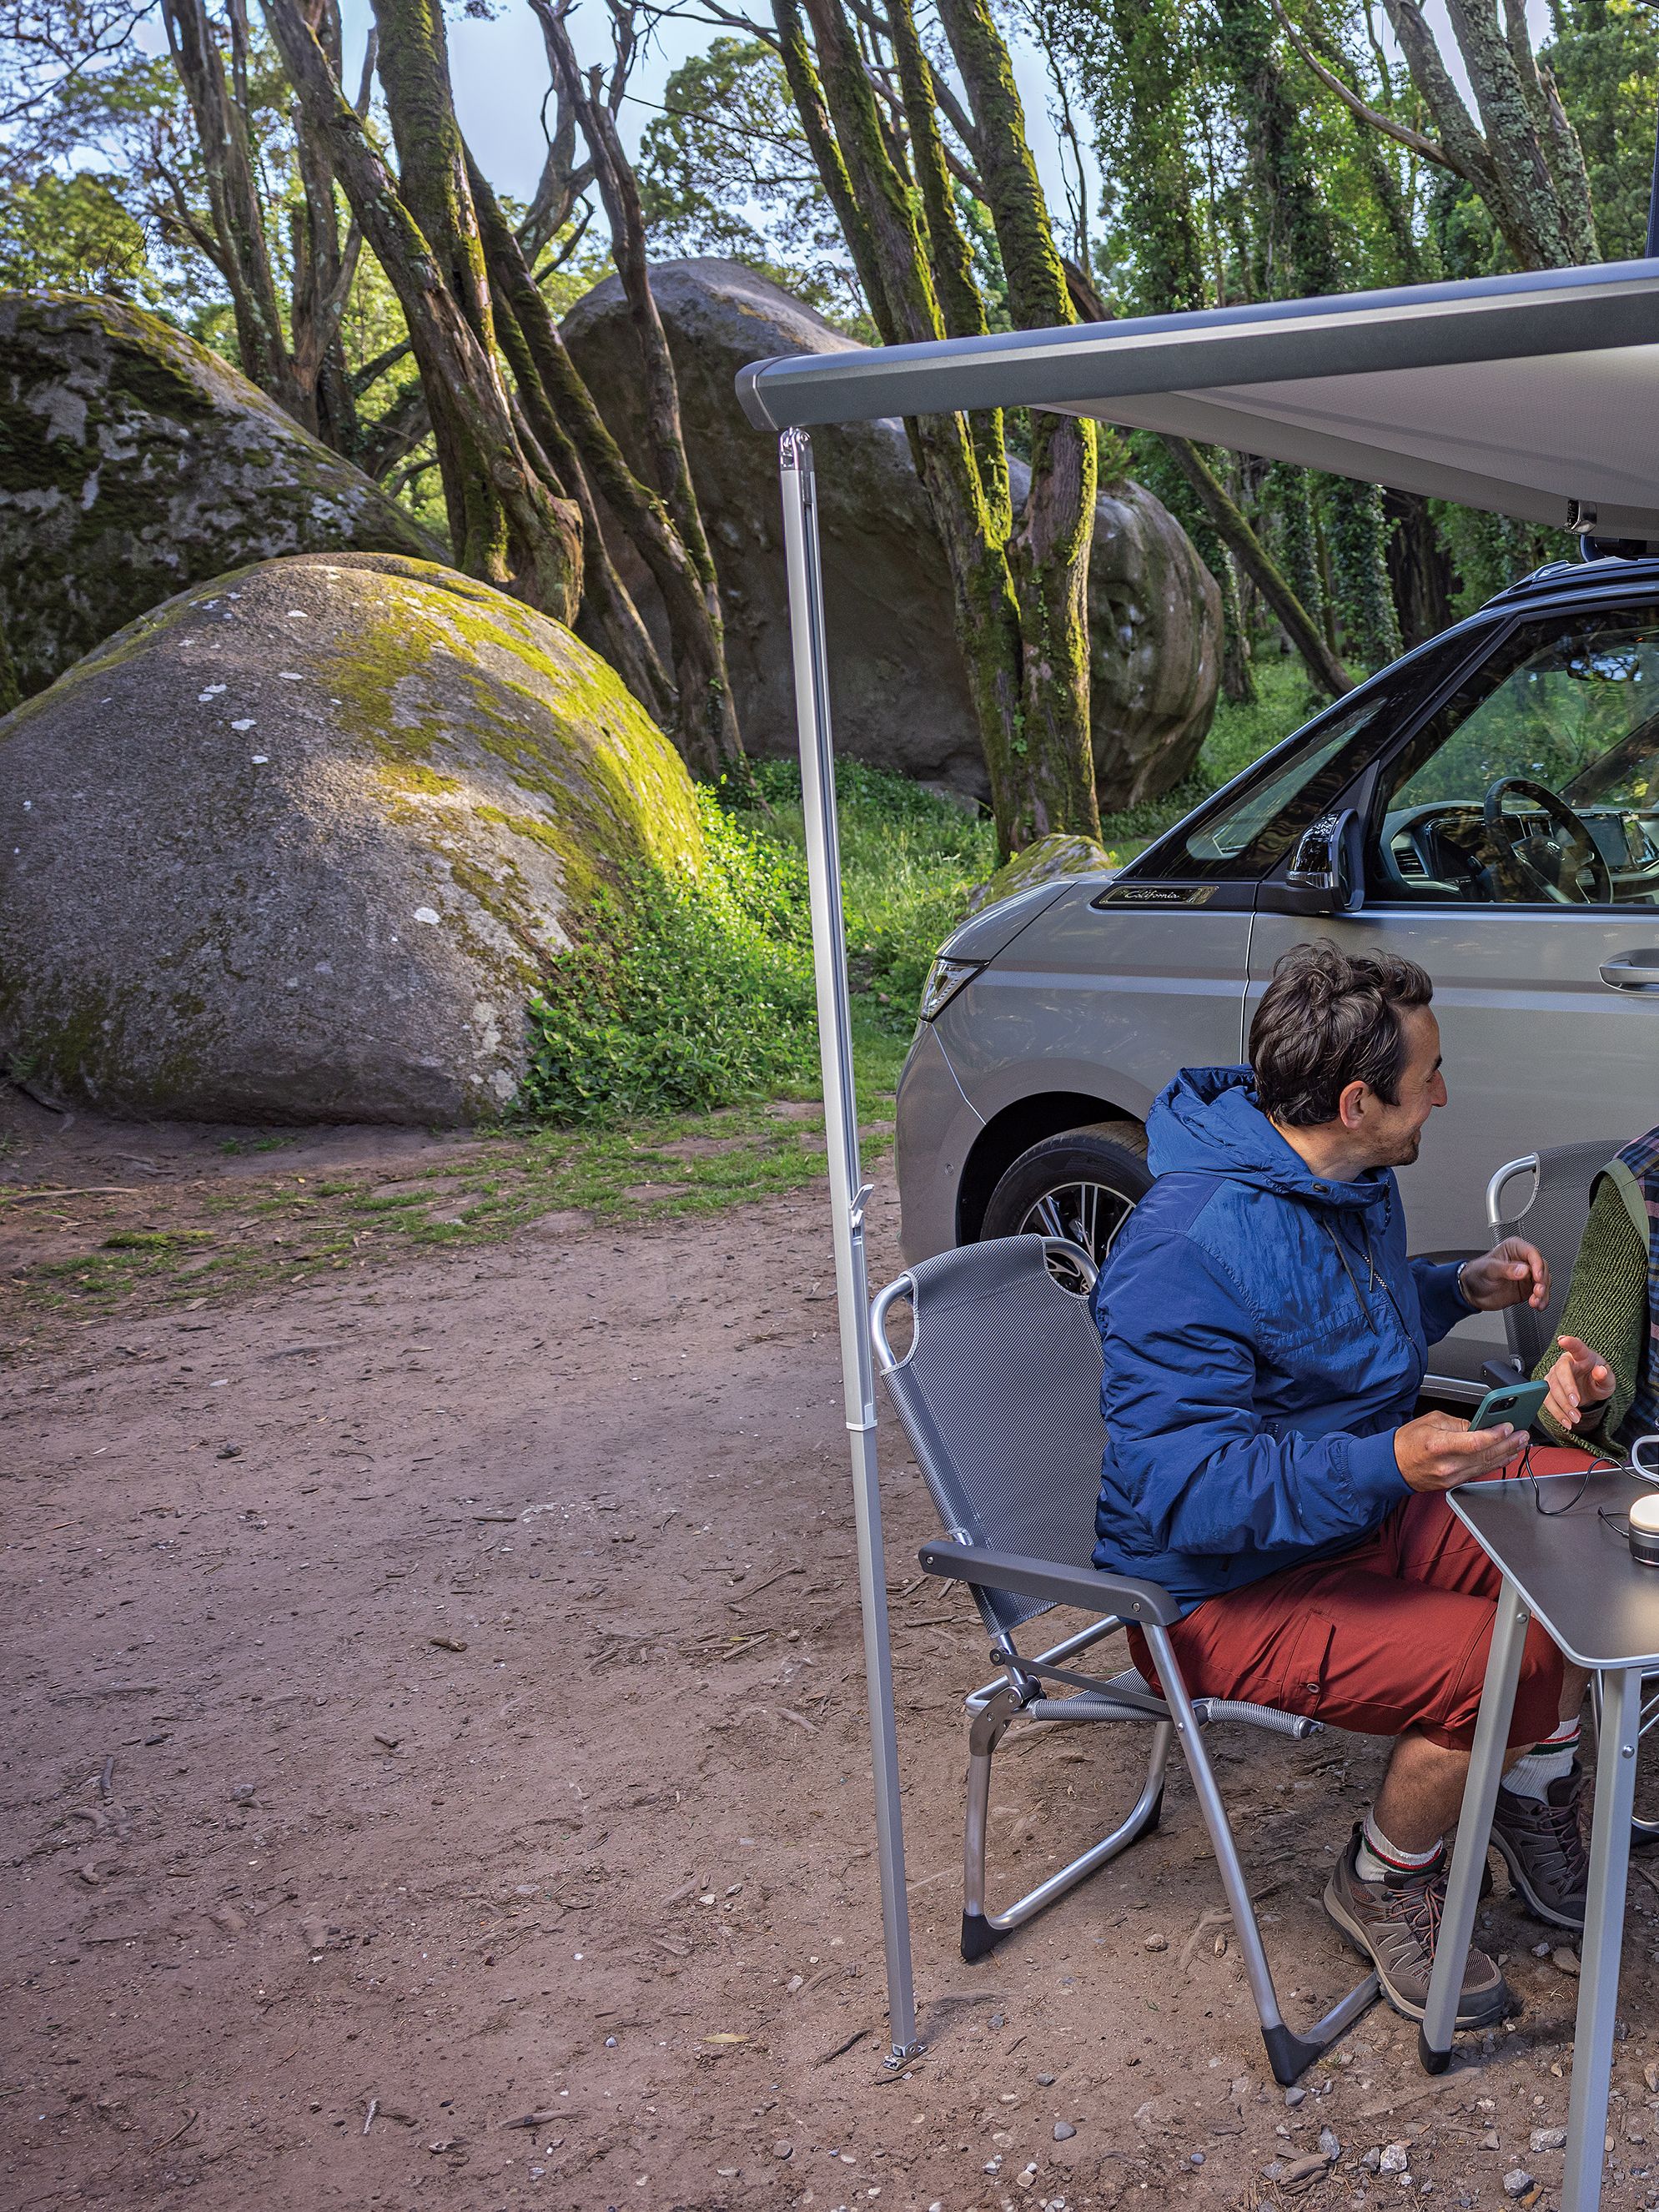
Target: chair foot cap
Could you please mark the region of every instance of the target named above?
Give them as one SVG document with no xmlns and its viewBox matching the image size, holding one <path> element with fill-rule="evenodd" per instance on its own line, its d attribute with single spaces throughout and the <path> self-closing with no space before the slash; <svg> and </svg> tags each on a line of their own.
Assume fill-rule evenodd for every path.
<svg viewBox="0 0 1659 2212">
<path fill-rule="evenodd" d="M 1425 2030 L 1419 2026 L 1419 2061 L 1425 2071 L 1432 2075 L 1443 2074 L 1449 2066 L 1451 2054 L 1449 2051 L 1438 2051 L 1428 2042 Z"/>
<path fill-rule="evenodd" d="M 1003 1932 L 994 1929 L 982 1914 L 964 1911 L 962 1917 L 961 1951 L 964 1961 L 974 1963 L 989 1955 L 1001 1941 Z"/>
</svg>

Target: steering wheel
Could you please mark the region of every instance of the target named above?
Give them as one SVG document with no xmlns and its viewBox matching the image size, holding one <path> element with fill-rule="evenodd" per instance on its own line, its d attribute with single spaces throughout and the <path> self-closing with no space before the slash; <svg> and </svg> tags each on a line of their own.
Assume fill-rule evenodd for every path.
<svg viewBox="0 0 1659 2212">
<path fill-rule="evenodd" d="M 1483 823 L 1500 873 L 1525 898 L 1562 903 L 1613 902 L 1613 890 L 1610 872 L 1585 823 L 1562 798 L 1540 783 L 1513 775 L 1495 780 L 1483 800 Z M 1554 836 L 1538 833 L 1518 834 L 1521 825 L 1510 822 L 1503 813 L 1504 799 L 1513 793 L 1546 813 L 1577 850 L 1565 850 Z M 1581 880 L 1581 870 L 1589 867 L 1592 887 L 1587 893 Z"/>
</svg>

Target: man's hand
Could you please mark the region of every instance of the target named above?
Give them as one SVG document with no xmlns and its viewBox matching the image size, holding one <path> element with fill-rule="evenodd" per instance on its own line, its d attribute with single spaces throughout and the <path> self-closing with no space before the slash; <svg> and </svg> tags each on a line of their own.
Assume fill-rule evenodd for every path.
<svg viewBox="0 0 1659 2212">
<path fill-rule="evenodd" d="M 1459 1279 L 1463 1294 L 1474 1309 L 1493 1312 L 1522 1302 L 1539 1310 L 1548 1302 L 1551 1278 L 1548 1264 L 1536 1247 L 1518 1237 L 1506 1238 L 1488 1253 L 1463 1265 Z"/>
<path fill-rule="evenodd" d="M 1394 1432 L 1395 1455 L 1401 1474 L 1413 1491 L 1427 1493 L 1443 1492 L 1496 1469 L 1516 1454 L 1521 1443 L 1513 1427 L 1507 1423 L 1475 1431 L 1465 1419 L 1437 1410 L 1404 1425 Z"/>
<path fill-rule="evenodd" d="M 1603 1402 L 1613 1395 L 1616 1378 L 1609 1366 L 1581 1340 L 1563 1334 L 1559 1339 L 1560 1355 L 1548 1373 L 1549 1391 L 1544 1407 L 1560 1428 L 1571 1433 L 1596 1419 Z"/>
</svg>

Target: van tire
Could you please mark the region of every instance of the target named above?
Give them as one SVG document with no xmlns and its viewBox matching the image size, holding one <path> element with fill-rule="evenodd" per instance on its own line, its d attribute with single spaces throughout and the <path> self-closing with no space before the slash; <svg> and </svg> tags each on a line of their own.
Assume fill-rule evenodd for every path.
<svg viewBox="0 0 1659 2212">
<path fill-rule="evenodd" d="M 980 1231 L 981 1240 L 1030 1233 L 1062 1236 L 1085 1247 L 1098 1265 L 1131 1211 L 1151 1187 L 1152 1180 L 1146 1164 L 1146 1137 L 1139 1123 L 1112 1119 L 1045 1138 L 1017 1158 L 995 1185 Z"/>
</svg>

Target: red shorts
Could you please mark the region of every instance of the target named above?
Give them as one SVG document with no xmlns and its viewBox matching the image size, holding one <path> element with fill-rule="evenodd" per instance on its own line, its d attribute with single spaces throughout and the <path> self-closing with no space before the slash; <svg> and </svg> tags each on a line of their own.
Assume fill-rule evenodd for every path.
<svg viewBox="0 0 1659 2212">
<path fill-rule="evenodd" d="M 1415 1493 L 1395 1508 L 1370 1536 L 1344 1553 L 1283 1570 L 1231 1593 L 1206 1601 L 1168 1632 L 1190 1693 L 1263 1703 L 1355 1732 L 1393 1737 L 1413 1729 L 1448 1748 L 1472 1747 L 1500 1584 L 1498 1572 L 1439 1494 Z M 1536 1621 L 1529 1624 L 1509 1737 L 1510 1746 L 1536 1742 L 1557 1727 L 1563 1661 Z M 1540 1474 L 1574 1471 L 1586 1464 L 1586 1454 L 1561 1448 L 1534 1448 L 1532 1466 Z M 1132 1626 L 1127 1634 L 1137 1668 L 1155 1680 L 1145 1637 Z"/>
</svg>

